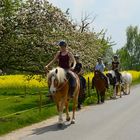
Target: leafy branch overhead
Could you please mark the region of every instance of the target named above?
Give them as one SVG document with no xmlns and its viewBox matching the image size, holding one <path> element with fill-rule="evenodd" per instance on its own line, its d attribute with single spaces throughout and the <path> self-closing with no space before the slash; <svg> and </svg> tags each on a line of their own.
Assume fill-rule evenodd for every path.
<svg viewBox="0 0 140 140">
<path fill-rule="evenodd" d="M 78 53 L 80 56 L 82 61 L 85 68 L 91 68 L 94 66 L 97 56 L 103 56 L 107 50 L 111 48 L 112 45 L 109 40 L 105 39 L 105 34 L 103 38 L 103 34 L 106 32 L 99 33 L 101 34 L 89 30 L 90 24 L 95 20 L 89 20 L 89 15 L 82 19 L 80 25 L 73 22 L 69 15 L 69 8 L 64 14 L 59 8 L 55 7 L 46 0 L 38 1 L 40 0 L 24 0 L 20 1 L 6 0 L 2 0 L 0 3 L 0 54 L 1 58 L 0 69 L 6 72 L 12 72 L 12 70 L 25 71 L 43 71 L 46 64 L 51 60 L 58 49 L 57 45 L 56 45 L 59 40 L 66 40 L 74 53 Z"/>
</svg>

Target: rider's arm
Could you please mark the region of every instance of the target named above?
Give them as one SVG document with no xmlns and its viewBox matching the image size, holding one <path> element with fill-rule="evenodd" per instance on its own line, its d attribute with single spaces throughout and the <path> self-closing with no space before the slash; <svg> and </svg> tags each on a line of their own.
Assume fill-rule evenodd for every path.
<svg viewBox="0 0 140 140">
<path fill-rule="evenodd" d="M 50 63 L 45 66 L 46 69 L 49 69 L 47 68 L 51 65 L 57 60 L 60 53 L 59 51 L 58 51 L 53 59 Z"/>
<path fill-rule="evenodd" d="M 98 62 L 97 62 L 94 68 L 94 70 L 99 70 L 98 66 L 99 68 L 98 63 Z"/>
<path fill-rule="evenodd" d="M 70 59 L 73 63 L 73 66 L 70 68 L 74 69 L 76 65 L 76 61 L 72 53 L 71 52 L 67 53 L 69 54 Z"/>
<path fill-rule="evenodd" d="M 103 62 L 103 73 L 105 69 L 105 64 Z"/>
</svg>

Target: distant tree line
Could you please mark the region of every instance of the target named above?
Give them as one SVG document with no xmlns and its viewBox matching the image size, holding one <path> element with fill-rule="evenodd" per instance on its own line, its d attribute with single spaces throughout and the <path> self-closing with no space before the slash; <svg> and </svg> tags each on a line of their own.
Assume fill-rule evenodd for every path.
<svg viewBox="0 0 140 140">
<path fill-rule="evenodd" d="M 127 41 L 124 47 L 123 47 L 116 52 L 119 54 L 121 63 L 122 70 L 140 70 L 140 29 L 139 31 L 138 26 L 129 26 L 126 31 Z"/>
<path fill-rule="evenodd" d="M 95 64 L 96 60 L 98 56 L 104 57 L 107 62 L 108 57 L 112 57 L 113 52 L 112 49 L 113 42 L 111 42 L 111 38 L 106 38 L 106 33 L 103 29 L 101 32 L 97 33 L 93 30 L 89 29 L 89 26 L 93 21 L 89 19 L 88 15 L 81 19 L 81 24 L 77 24 L 70 18 L 69 9 L 65 12 L 62 12 L 59 8 L 55 7 L 46 0 L 1 0 L 0 3 L 0 69 L 5 72 L 9 73 L 21 71 L 19 72 L 29 72 L 38 73 L 44 71 L 44 66 L 51 60 L 58 49 L 57 42 L 62 39 L 67 41 L 69 46 L 74 54 L 78 53 L 80 56 L 84 67 L 88 70 L 92 68 Z"/>
</svg>

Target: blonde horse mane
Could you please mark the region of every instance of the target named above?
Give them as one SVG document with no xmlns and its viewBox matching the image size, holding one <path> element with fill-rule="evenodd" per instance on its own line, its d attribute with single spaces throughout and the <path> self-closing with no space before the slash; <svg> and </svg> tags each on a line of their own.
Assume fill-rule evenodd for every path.
<svg viewBox="0 0 140 140">
<path fill-rule="evenodd" d="M 47 79 L 50 79 L 52 75 L 56 77 L 58 79 L 59 83 L 63 83 L 66 79 L 66 73 L 64 69 L 59 67 L 57 67 L 53 69 L 49 72 L 47 77 L 49 78 Z"/>
</svg>

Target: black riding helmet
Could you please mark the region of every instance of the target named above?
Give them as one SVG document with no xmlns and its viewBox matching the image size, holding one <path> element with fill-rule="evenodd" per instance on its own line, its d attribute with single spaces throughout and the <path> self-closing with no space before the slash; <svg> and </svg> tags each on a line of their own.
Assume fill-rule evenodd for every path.
<svg viewBox="0 0 140 140">
<path fill-rule="evenodd" d="M 57 44 L 61 47 L 63 46 L 66 47 L 67 45 L 68 44 L 64 41 L 61 41 Z"/>
<path fill-rule="evenodd" d="M 119 56 L 115 55 L 112 57 L 118 59 L 118 57 Z"/>
<path fill-rule="evenodd" d="M 79 59 L 79 55 L 77 54 L 73 56 L 76 58 L 74 59 Z"/>
</svg>

